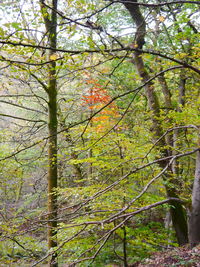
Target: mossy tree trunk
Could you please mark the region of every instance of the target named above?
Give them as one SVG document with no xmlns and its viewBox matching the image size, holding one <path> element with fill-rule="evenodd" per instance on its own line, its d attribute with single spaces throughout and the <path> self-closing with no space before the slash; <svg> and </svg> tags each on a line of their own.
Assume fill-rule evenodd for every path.
<svg viewBox="0 0 200 267">
<path fill-rule="evenodd" d="M 49 140 L 48 157 L 49 161 L 48 178 L 48 215 L 49 213 L 48 222 L 48 245 L 49 249 L 55 248 L 57 245 L 57 237 L 56 239 L 57 231 L 57 194 L 55 190 L 57 187 L 58 176 L 57 167 L 57 99 L 56 80 L 51 76 L 49 83 L 49 94 L 48 92 L 49 100 L 48 104 L 49 108 L 49 120 L 48 124 L 49 136 Z M 51 262 L 50 266 L 57 266 L 56 259 L 56 255 L 54 255 Z M 53 68 L 49 70 L 49 75 L 55 75 Z"/>
<path fill-rule="evenodd" d="M 46 5 L 44 0 L 40 0 L 41 10 L 45 24 L 46 28 L 46 33 L 49 41 L 48 44 L 52 49 L 49 50 L 48 59 L 49 63 L 48 68 L 48 85 L 46 90 L 48 97 L 48 133 L 49 137 L 48 142 L 48 159 L 49 163 L 48 176 L 48 246 L 49 250 L 55 249 L 57 246 L 57 196 L 56 191 L 58 179 L 57 156 L 57 150 L 58 152 L 57 143 L 57 129 L 58 125 L 57 114 L 57 88 L 56 65 L 56 61 L 52 60 L 54 57 L 51 56 L 55 54 L 55 50 L 57 46 L 57 8 L 58 0 L 52 0 L 51 9 L 48 9 Z M 52 256 L 49 263 L 50 267 L 54 267 L 58 266 L 57 260 L 57 256 L 56 251 Z"/>
</svg>

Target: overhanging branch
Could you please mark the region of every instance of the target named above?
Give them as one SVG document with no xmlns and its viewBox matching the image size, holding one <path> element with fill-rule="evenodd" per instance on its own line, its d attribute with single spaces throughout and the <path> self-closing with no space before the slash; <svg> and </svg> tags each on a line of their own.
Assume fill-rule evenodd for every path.
<svg viewBox="0 0 200 267">
<path fill-rule="evenodd" d="M 138 52 L 144 54 L 149 54 L 161 57 L 162 58 L 166 59 L 179 64 L 186 68 L 190 69 L 199 74 L 200 74 L 200 69 L 185 62 L 174 58 L 160 52 L 161 51 L 148 50 L 133 48 L 129 46 L 128 47 L 112 49 L 106 49 L 102 50 L 98 49 L 90 50 L 92 49 L 78 50 L 68 50 L 59 48 L 47 47 L 49 46 L 34 45 L 20 42 L 16 42 L 0 40 L 0 43 L 4 45 L 19 46 L 26 47 L 30 47 L 38 49 L 43 49 L 50 50 L 55 52 L 68 53 L 66 54 L 76 55 L 88 53 L 94 54 L 97 53 L 111 53 L 127 51 L 134 52 Z M 22 64 L 25 62 L 21 62 Z"/>
</svg>

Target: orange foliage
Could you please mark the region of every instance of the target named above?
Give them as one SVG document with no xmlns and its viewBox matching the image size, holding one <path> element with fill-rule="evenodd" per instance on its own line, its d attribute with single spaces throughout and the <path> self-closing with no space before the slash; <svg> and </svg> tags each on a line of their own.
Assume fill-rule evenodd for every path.
<svg viewBox="0 0 200 267">
<path fill-rule="evenodd" d="M 86 81 L 87 86 L 88 84 L 89 90 L 88 88 L 87 94 L 82 97 L 82 104 L 83 106 L 87 106 L 89 110 L 96 112 L 97 111 L 101 108 L 103 107 L 111 101 L 111 98 L 107 92 L 99 82 L 97 79 L 92 79 L 89 74 L 85 74 L 88 78 Z M 102 131 L 107 125 L 108 127 L 110 123 L 114 122 L 119 115 L 115 104 L 111 103 L 95 116 L 92 120 L 95 124 L 96 130 L 98 131 Z"/>
</svg>

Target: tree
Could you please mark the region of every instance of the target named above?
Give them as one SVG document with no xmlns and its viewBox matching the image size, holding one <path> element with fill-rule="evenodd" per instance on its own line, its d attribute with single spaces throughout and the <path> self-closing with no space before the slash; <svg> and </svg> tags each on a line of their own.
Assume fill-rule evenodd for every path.
<svg viewBox="0 0 200 267">
<path fill-rule="evenodd" d="M 48 179 L 48 245 L 49 249 L 54 249 L 57 245 L 57 195 L 56 191 L 58 182 L 57 155 L 58 154 L 57 141 L 58 122 L 57 115 L 57 80 L 56 76 L 57 74 L 56 67 L 56 63 L 53 57 L 55 56 L 55 51 L 57 47 L 57 0 L 53 0 L 51 4 L 51 11 L 48 11 L 43 0 L 40 1 L 41 9 L 43 17 L 49 42 L 48 43 L 51 48 L 49 51 L 48 59 L 50 62 L 48 68 L 48 85 L 46 89 L 46 92 L 48 96 L 48 131 L 49 137 L 48 144 L 49 142 L 48 155 L 49 162 Z M 53 254 L 50 262 L 50 266 L 58 266 L 56 253 Z"/>
<path fill-rule="evenodd" d="M 186 218 L 182 204 L 175 201 L 171 202 L 172 207 L 170 210 L 172 218 L 173 225 L 176 231 L 177 238 L 180 245 L 186 244 L 188 241 L 188 231 Z M 145 43 L 146 27 L 146 23 L 140 11 L 140 7 L 133 4 L 138 2 L 133 0 L 132 3 L 126 3 L 126 0 L 124 4 L 129 11 L 137 27 L 133 45 L 135 47 L 142 49 Z M 146 95 L 148 100 L 150 110 L 152 111 L 152 122 L 154 130 L 155 138 L 159 138 L 164 132 L 160 123 L 160 106 L 154 87 L 153 82 L 145 84 Z M 144 83 L 148 82 L 150 80 L 150 76 L 147 71 L 145 67 L 144 62 L 142 58 L 142 53 L 138 51 L 135 51 L 133 61 L 141 78 Z M 166 181 L 170 181 L 169 187 L 167 182 L 166 185 L 166 189 L 168 197 L 173 197 L 178 198 L 178 196 L 175 187 L 177 180 L 172 178 L 174 174 L 169 172 L 165 177 Z M 173 146 L 172 134 L 167 141 L 163 139 L 160 142 L 161 152 L 164 157 L 170 156 L 172 155 L 172 151 L 163 148 L 168 146 L 172 148 Z M 170 93 L 167 84 L 163 75 L 161 75 L 160 78 L 162 84 L 165 88 L 166 96 L 166 105 L 169 109 L 172 107 Z M 162 169 L 167 165 L 167 161 L 163 161 L 159 163 Z"/>
<path fill-rule="evenodd" d="M 199 232 L 198 227 L 200 220 L 199 218 L 200 214 L 200 210 L 199 212 L 200 207 L 199 196 L 200 198 L 199 187 L 199 168 L 200 160 L 199 151 L 197 151 L 196 159 L 195 174 L 193 186 L 192 195 L 192 203 L 189 212 L 189 232 L 190 244 L 192 248 L 200 243 L 200 236 Z"/>
<path fill-rule="evenodd" d="M 145 43 L 146 25 L 144 18 L 141 13 L 136 1 L 132 1 L 131 3 L 124 1 L 124 5 L 129 11 L 133 19 L 137 26 L 136 34 L 133 46 L 142 49 Z M 188 242 L 187 231 L 188 233 L 186 219 L 183 208 L 180 203 L 172 202 L 171 214 L 174 227 L 176 231 L 178 240 L 180 245 Z M 149 102 L 149 106 L 153 113 L 153 124 L 156 138 L 158 137 L 164 132 L 160 126 L 159 117 L 160 117 L 159 112 L 160 113 L 158 100 L 156 96 L 154 91 L 153 84 L 149 83 L 146 86 L 146 94 Z M 145 69 L 144 63 L 142 59 L 142 53 L 135 50 L 134 55 L 134 62 L 139 74 L 145 83 L 150 79 L 150 77 Z M 174 186 L 170 186 L 166 185 L 166 190 L 169 197 L 178 197 L 175 187 L 178 180 L 172 179 L 173 174 L 169 175 L 169 180 L 171 184 L 174 184 Z M 160 76 L 161 83 L 165 90 L 166 101 L 166 105 L 169 109 L 172 107 L 170 93 L 167 86 L 164 76 Z M 173 148 L 173 136 L 171 135 L 167 141 L 167 144 L 161 143 L 161 148 L 168 146 Z M 200 191 L 195 189 L 199 187 L 196 183 L 196 176 L 195 178 L 195 183 L 194 187 L 195 197 L 193 195 L 193 203 L 196 202 L 194 199 L 198 199 L 195 192 Z M 182 78 L 183 84 L 180 94 L 182 96 L 180 101 L 184 101 L 184 88 L 185 86 Z M 172 151 L 166 150 L 162 152 L 166 157 L 172 154 Z M 192 247 L 195 244 L 199 243 L 200 240 L 191 243 Z M 190 219 L 191 225 L 193 220 L 194 212 Z M 162 169 L 166 163 L 162 161 L 161 165 Z M 194 236 L 193 235 L 191 229 L 190 231 L 190 236 Z M 194 209 L 195 211 L 197 207 L 197 204 L 194 204 L 195 208 Z M 195 233 L 196 239 L 198 235 L 195 231 Z M 174 15 L 175 11 L 172 11 L 173 15 Z M 190 20 L 187 24 L 191 24 Z M 180 106 L 181 104 L 184 102 L 180 102 Z M 198 169 L 198 163 L 196 168 Z M 196 215 L 194 219 L 196 221 Z M 195 228 L 193 224 L 193 230 Z M 194 238 L 192 237 L 191 240 Z M 198 154 L 197 157 L 198 160 Z"/>
</svg>

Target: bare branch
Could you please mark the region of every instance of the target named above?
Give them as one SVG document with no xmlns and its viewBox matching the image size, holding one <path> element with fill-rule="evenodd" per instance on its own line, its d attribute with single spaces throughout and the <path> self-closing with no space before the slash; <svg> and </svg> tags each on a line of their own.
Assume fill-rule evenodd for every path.
<svg viewBox="0 0 200 267">
<path fill-rule="evenodd" d="M 117 1 L 113 0 L 104 0 L 106 1 L 110 1 L 114 4 L 115 3 L 121 3 L 125 4 L 123 3 L 131 4 L 136 6 L 153 7 L 157 7 L 169 5 L 181 4 L 188 3 L 199 5 L 200 5 L 200 2 L 198 1 L 182 0 L 178 1 L 178 0 L 177 1 L 165 2 L 154 4 L 138 2 L 134 2 L 130 0 L 115 0 Z"/>
<path fill-rule="evenodd" d="M 4 117 L 8 117 L 14 119 L 26 121 L 31 122 L 38 123 L 40 122 L 47 123 L 43 120 L 36 120 L 24 118 L 11 115 L 0 113 L 0 116 Z"/>
</svg>

